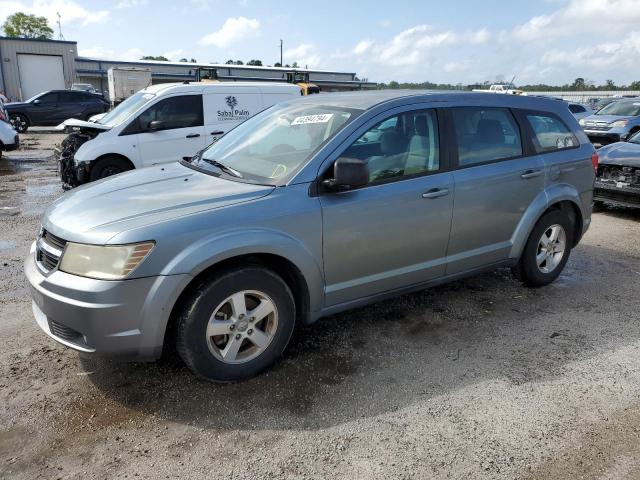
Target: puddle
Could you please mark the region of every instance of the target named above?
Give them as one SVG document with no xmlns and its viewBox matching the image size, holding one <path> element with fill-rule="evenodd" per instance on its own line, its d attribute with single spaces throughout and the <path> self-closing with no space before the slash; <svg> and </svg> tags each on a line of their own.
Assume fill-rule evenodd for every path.
<svg viewBox="0 0 640 480">
<path fill-rule="evenodd" d="M 54 195 L 59 194 L 62 190 L 61 183 L 48 183 L 43 185 L 26 185 L 26 195 L 32 197 L 45 197 Z"/>
</svg>

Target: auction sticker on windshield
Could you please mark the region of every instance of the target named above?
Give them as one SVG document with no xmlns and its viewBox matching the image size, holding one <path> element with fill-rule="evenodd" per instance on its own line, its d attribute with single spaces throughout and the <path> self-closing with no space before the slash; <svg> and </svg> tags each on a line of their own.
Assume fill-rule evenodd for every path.
<svg viewBox="0 0 640 480">
<path fill-rule="evenodd" d="M 302 116 L 295 118 L 291 125 L 298 125 L 318 123 L 327 123 L 333 116 L 332 112 L 331 114 L 319 114 Z"/>
</svg>

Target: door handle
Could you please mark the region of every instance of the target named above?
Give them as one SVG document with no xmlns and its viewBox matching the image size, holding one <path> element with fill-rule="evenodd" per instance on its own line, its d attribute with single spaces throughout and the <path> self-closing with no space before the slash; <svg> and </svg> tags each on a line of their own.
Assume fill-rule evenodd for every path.
<svg viewBox="0 0 640 480">
<path fill-rule="evenodd" d="M 186 135 L 186 138 L 195 138 L 200 137 L 200 134 L 196 133 L 194 133 Z"/>
<path fill-rule="evenodd" d="M 429 199 L 433 199 L 448 195 L 449 193 L 449 189 L 447 188 L 434 188 L 422 194 L 422 198 Z"/>
<path fill-rule="evenodd" d="M 220 135 L 224 134 L 224 131 L 213 131 L 215 132 L 211 132 L 212 137 L 213 136 Z"/>
<path fill-rule="evenodd" d="M 520 175 L 522 179 L 529 179 L 537 177 L 541 175 L 542 174 L 542 170 L 528 170 L 526 171 Z"/>
</svg>

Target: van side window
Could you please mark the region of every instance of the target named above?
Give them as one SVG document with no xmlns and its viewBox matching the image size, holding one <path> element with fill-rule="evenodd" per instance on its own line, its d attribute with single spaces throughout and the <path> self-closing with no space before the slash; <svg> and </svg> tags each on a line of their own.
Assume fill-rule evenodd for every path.
<svg viewBox="0 0 640 480">
<path fill-rule="evenodd" d="M 534 132 L 533 141 L 536 151 L 540 153 L 576 147 L 580 144 L 569 128 L 558 118 L 553 114 L 538 112 L 528 112 L 525 115 Z"/>
<path fill-rule="evenodd" d="M 460 108 L 456 107 L 451 109 L 455 133 L 457 138 L 458 156 L 458 166 L 469 166 L 482 163 L 521 156 L 523 152 L 522 143 L 518 126 L 509 109 L 499 108 L 465 107 Z"/>
<path fill-rule="evenodd" d="M 418 110 L 404 113 L 385 119 L 366 132 L 351 145 L 341 156 L 361 159 L 367 162 L 370 174 L 370 183 L 374 183 L 395 177 L 410 176 L 440 170 L 438 126 L 435 110 Z"/>
<path fill-rule="evenodd" d="M 144 131 L 152 121 L 160 121 L 164 122 L 164 129 L 173 129 L 203 126 L 203 114 L 202 95 L 181 95 L 164 99 L 153 105 L 140 115 L 138 123 L 140 128 Z"/>
</svg>

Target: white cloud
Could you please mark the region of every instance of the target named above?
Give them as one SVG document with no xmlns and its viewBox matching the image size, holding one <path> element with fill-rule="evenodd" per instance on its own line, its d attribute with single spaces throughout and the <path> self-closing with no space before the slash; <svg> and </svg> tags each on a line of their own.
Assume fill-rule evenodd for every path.
<svg viewBox="0 0 640 480">
<path fill-rule="evenodd" d="M 0 21 L 4 21 L 5 18 L 14 13 L 21 12 L 43 16 L 48 20 L 49 24 L 53 29 L 56 24 L 58 11 L 61 16 L 61 22 L 63 26 L 80 24 L 82 26 L 87 26 L 93 24 L 105 23 L 109 18 L 109 12 L 106 10 L 100 10 L 90 11 L 74 1 L 70 0 L 35 0 L 31 2 L 15 1 L 0 1 Z"/>
<path fill-rule="evenodd" d="M 174 49 L 176 50 L 171 50 L 164 53 L 163 56 L 173 61 L 177 61 L 184 56 L 184 50 L 182 49 Z"/>
<path fill-rule="evenodd" d="M 285 62 L 290 63 L 297 62 L 302 67 L 317 68 L 323 66 L 323 57 L 318 54 L 315 45 L 311 44 L 302 44 L 294 48 L 283 51 L 283 55 Z"/>
<path fill-rule="evenodd" d="M 116 4 L 115 8 L 120 9 L 136 8 L 139 7 L 144 6 L 148 4 L 148 0 L 121 0 Z"/>
<path fill-rule="evenodd" d="M 99 46 L 84 48 L 79 48 L 78 54 L 82 57 L 98 58 L 103 59 L 112 59 L 116 58 L 113 50 L 109 49 Z"/>
<path fill-rule="evenodd" d="M 368 51 L 373 44 L 373 41 L 367 40 L 363 40 L 358 43 L 353 49 L 353 53 L 357 55 L 360 55 Z"/>
<path fill-rule="evenodd" d="M 378 25 L 383 28 L 387 28 L 391 25 L 391 21 L 388 19 L 383 19 L 378 22 Z"/>
<path fill-rule="evenodd" d="M 236 42 L 258 31 L 261 23 L 256 19 L 249 19 L 245 17 L 233 17 L 227 19 L 219 30 L 205 36 L 200 39 L 199 43 L 203 45 L 213 45 L 222 48 L 228 47 L 234 42 Z"/>
</svg>

